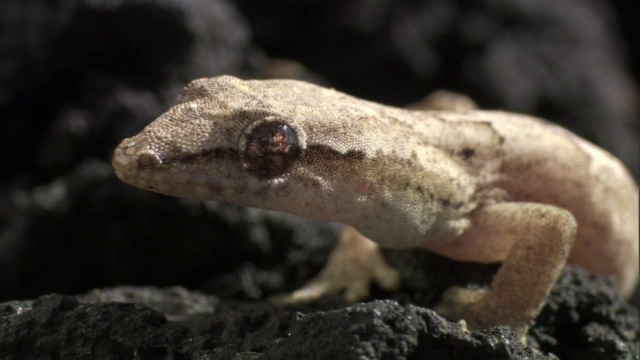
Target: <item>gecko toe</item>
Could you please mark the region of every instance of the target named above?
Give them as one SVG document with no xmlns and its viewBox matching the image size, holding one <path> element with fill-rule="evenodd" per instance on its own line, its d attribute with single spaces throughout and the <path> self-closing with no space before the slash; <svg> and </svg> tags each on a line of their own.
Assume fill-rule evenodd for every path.
<svg viewBox="0 0 640 360">
<path fill-rule="evenodd" d="M 502 324 L 504 320 L 500 313 L 500 309 L 495 309 L 489 305 L 487 299 L 488 289 L 470 289 L 456 286 L 452 286 L 445 291 L 442 296 L 442 302 L 435 309 L 438 314 L 451 321 L 464 321 L 467 325 L 469 330 L 476 330 L 483 329 Z M 526 333 L 529 327 L 520 324 L 516 326 L 511 325 L 511 329 L 516 333 L 516 337 L 521 343 L 526 344 Z"/>
</svg>

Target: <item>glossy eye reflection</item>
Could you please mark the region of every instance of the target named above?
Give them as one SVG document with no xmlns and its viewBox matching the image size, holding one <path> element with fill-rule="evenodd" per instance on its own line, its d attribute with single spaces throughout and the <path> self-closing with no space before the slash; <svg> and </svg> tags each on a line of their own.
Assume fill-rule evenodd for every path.
<svg viewBox="0 0 640 360">
<path fill-rule="evenodd" d="M 250 129 L 246 135 L 246 143 L 244 151 L 243 168 L 250 173 L 258 177 L 267 179 L 276 177 L 281 175 L 288 169 L 298 156 L 299 150 L 298 140 L 293 130 L 285 124 L 277 122 L 264 123 Z"/>
</svg>

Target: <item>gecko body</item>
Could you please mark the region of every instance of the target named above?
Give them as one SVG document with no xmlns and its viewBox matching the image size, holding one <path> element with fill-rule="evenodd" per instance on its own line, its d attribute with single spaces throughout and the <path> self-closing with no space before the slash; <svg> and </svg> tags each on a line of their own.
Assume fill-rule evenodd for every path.
<svg viewBox="0 0 640 360">
<path fill-rule="evenodd" d="M 506 323 L 522 333 L 538 312 L 565 261 L 614 278 L 620 294 L 628 297 L 638 282 L 638 187 L 618 159 L 566 130 L 533 117 L 497 111 L 425 111 L 407 110 L 381 105 L 307 83 L 290 80 L 243 81 L 229 76 L 194 80 L 182 92 L 179 103 L 132 138 L 123 140 L 115 151 L 112 164 L 118 177 L 133 186 L 173 196 L 223 201 L 351 225 L 336 252 L 362 253 L 362 263 L 369 264 L 365 281 L 376 280 L 393 287 L 397 280 L 381 259 L 370 261 L 377 249 L 367 238 L 384 247 L 401 249 L 422 248 L 458 260 L 481 262 L 504 262 L 488 290 L 474 291 L 454 287 L 447 293 L 441 311 L 450 318 L 465 318 L 474 328 Z M 333 286 L 349 271 L 339 255 L 326 267 L 330 268 L 298 294 L 303 301 L 352 286 L 348 283 Z M 360 282 L 351 299 L 357 300 L 367 293 Z"/>
</svg>

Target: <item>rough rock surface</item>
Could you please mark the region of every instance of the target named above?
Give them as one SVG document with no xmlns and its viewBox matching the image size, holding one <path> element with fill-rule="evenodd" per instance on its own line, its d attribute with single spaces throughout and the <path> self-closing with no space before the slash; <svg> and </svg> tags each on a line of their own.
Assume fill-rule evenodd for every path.
<svg viewBox="0 0 640 360">
<path fill-rule="evenodd" d="M 608 282 L 595 279 L 580 271 L 571 269 L 565 272 L 542 315 L 530 332 L 529 343 L 540 350 L 517 343 L 513 332 L 505 326 L 474 332 L 464 331 L 461 325 L 444 320 L 431 310 L 405 301 L 377 300 L 350 306 L 334 304 L 323 309 L 322 304 L 301 308 L 279 308 L 265 301 L 240 301 L 205 295 L 178 287 L 164 289 L 125 287 L 97 290 L 77 297 L 46 295 L 34 301 L 19 301 L 0 304 L 2 327 L 0 333 L 0 359 L 76 358 L 123 359 L 135 358 L 146 359 L 330 359 L 488 359 L 632 359 L 638 352 L 639 323 L 629 320 L 638 316 L 637 310 L 629 305 L 620 303 L 611 293 Z M 417 292 L 401 292 L 391 295 L 396 298 L 413 297 Z"/>
<path fill-rule="evenodd" d="M 67 358 L 197 358 L 203 354 L 223 359 L 297 358 L 353 358 L 359 354 L 376 358 L 519 358 L 608 359 L 638 358 L 638 312 L 612 295 L 606 281 L 575 270 L 566 272 L 530 333 L 528 349 L 516 343 L 505 327 L 467 335 L 427 310 L 438 302 L 442 290 L 452 284 L 487 283 L 496 267 L 455 263 L 429 254 L 388 252 L 388 259 L 403 270 L 404 289 L 392 295 L 374 287 L 371 302 L 348 307 L 336 296 L 307 307 L 280 309 L 262 301 L 266 296 L 294 289 L 319 271 L 335 239 L 337 226 L 222 204 L 173 199 L 131 188 L 117 181 L 108 162 L 118 140 L 135 133 L 170 106 L 179 90 L 192 78 L 225 74 L 247 77 L 292 76 L 322 83 L 370 99 L 403 105 L 441 87 L 469 94 L 483 106 L 537 114 L 570 127 L 621 156 L 638 175 L 638 78 L 624 64 L 638 65 L 625 57 L 627 37 L 637 45 L 637 24 L 623 4 L 617 14 L 607 1 L 541 1 L 537 0 L 456 2 L 322 1 L 185 1 L 53 0 L 8 0 L 0 2 L 0 225 L 0 301 L 4 301 L 0 326 L 0 359 Z M 120 284 L 163 287 L 178 285 L 212 295 L 173 289 L 109 288 Z M 93 288 L 99 291 L 75 298 L 47 294 L 85 294 Z M 623 20 L 624 39 L 617 29 L 615 14 Z"/>
</svg>

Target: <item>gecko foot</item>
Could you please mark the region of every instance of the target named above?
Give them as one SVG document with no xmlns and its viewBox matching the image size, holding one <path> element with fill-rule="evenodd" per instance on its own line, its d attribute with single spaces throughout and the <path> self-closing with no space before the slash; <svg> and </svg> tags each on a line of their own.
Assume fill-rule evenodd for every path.
<svg viewBox="0 0 640 360">
<path fill-rule="evenodd" d="M 373 280 L 384 289 L 391 291 L 399 288 L 401 282 L 399 272 L 387 263 L 381 253 L 378 246 L 349 226 L 344 229 L 338 245 L 333 251 L 326 265 L 318 275 L 301 288 L 289 294 L 277 295 L 270 299 L 273 303 L 282 304 L 295 304 L 312 302 L 324 296 L 344 292 L 344 299 L 351 304 L 369 297 L 370 285 Z"/>
<path fill-rule="evenodd" d="M 489 305 L 488 296 L 490 290 L 486 289 L 470 289 L 456 286 L 452 286 L 445 291 L 442 296 L 442 303 L 435 308 L 436 312 L 450 321 L 455 321 L 464 320 L 467 324 L 469 330 L 474 330 L 483 329 L 504 323 L 501 322 L 502 317 L 499 310 Z M 512 330 L 515 332 L 520 342 L 526 344 L 526 338 L 527 326 L 511 326 Z"/>
</svg>

